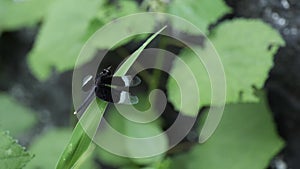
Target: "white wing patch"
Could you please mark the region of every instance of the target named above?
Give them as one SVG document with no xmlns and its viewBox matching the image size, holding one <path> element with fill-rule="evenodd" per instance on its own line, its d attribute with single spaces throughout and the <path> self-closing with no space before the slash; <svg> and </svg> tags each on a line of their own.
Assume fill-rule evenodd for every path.
<svg viewBox="0 0 300 169">
<path fill-rule="evenodd" d="M 88 76 L 84 77 L 82 85 L 82 90 L 87 91 L 91 88 L 93 83 L 92 84 L 93 76 L 91 75 L 86 75 Z"/>
<path fill-rule="evenodd" d="M 128 92 L 122 91 L 120 95 L 120 98 L 119 103 L 124 103 L 127 99 L 129 97 L 128 94 L 129 96 Z"/>
<path fill-rule="evenodd" d="M 91 79 L 92 81 L 93 76 L 91 75 L 86 75 L 88 76 L 84 77 L 83 82 L 83 86 L 87 84 Z"/>
<path fill-rule="evenodd" d="M 129 92 L 123 91 L 122 91 L 120 95 L 120 99 L 118 103 L 121 104 L 129 104 L 127 105 L 133 104 L 137 104 L 138 102 L 139 101 L 137 96 L 131 96 Z"/>
<path fill-rule="evenodd" d="M 130 76 L 122 76 L 122 79 L 125 84 L 126 87 L 129 87 L 131 85 L 132 77 Z"/>
</svg>

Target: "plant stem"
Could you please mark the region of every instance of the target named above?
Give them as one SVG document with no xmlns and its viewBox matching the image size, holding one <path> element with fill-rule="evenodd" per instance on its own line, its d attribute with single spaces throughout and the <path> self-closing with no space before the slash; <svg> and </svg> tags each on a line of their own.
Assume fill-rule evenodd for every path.
<svg viewBox="0 0 300 169">
<path fill-rule="evenodd" d="M 155 69 L 153 72 L 153 73 L 150 84 L 149 85 L 149 91 L 150 91 L 159 87 L 159 83 L 161 76 L 161 70 Z M 164 51 L 163 53 L 160 49 L 160 52 L 159 51 L 158 56 L 155 63 L 155 68 L 161 68 L 163 66 L 164 62 Z M 167 45 L 167 44 L 164 39 L 162 39 L 160 45 L 159 45 L 161 50 L 162 49 L 164 49 Z"/>
<path fill-rule="evenodd" d="M 149 85 L 150 84 L 152 80 L 150 79 L 152 78 L 150 74 L 146 71 L 141 71 L 143 72 L 139 72 L 140 76 L 143 80 L 144 81 Z M 126 49 L 122 47 L 117 50 L 116 51 L 121 57 L 125 58 L 130 55 Z M 133 67 L 135 67 L 138 69 L 136 70 L 141 70 L 143 69 L 143 65 L 138 62 L 136 62 Z"/>
</svg>

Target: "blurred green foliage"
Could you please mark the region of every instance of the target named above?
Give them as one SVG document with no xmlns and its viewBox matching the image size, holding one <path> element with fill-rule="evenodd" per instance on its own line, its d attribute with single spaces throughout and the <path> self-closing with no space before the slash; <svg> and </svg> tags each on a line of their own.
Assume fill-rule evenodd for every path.
<svg viewBox="0 0 300 169">
<path fill-rule="evenodd" d="M 215 49 L 219 55 L 223 65 L 225 73 L 227 86 L 226 97 L 226 103 L 257 102 L 260 100 L 254 95 L 255 89 L 261 89 L 268 75 L 269 70 L 273 65 L 273 56 L 280 46 L 284 45 L 284 42 L 279 33 L 266 24 L 259 20 L 234 19 L 236 20 L 224 22 L 214 29 L 208 37 L 212 42 L 206 42 L 204 49 L 199 47 L 199 50 L 202 56 L 209 57 L 213 57 Z M 204 66 L 196 55 L 191 50 L 185 49 L 180 53 L 180 57 L 192 70 L 193 74 L 198 75 L 196 76 L 200 97 L 201 95 L 200 106 L 206 106 L 211 104 L 211 83 L 207 72 Z M 181 80 L 185 86 L 180 86 L 181 90 L 189 90 L 191 81 L 186 81 L 186 71 L 181 71 L 184 69 L 177 63 L 179 59 L 174 65 L 171 73 L 178 75 L 177 81 L 171 78 L 170 77 L 167 85 L 168 91 L 168 98 L 177 109 L 180 105 L 181 92 L 176 83 Z M 196 115 L 188 109 L 182 111 L 188 115 Z M 268 50 L 269 44 L 276 44 L 272 50 Z M 209 43 L 213 44 L 215 48 L 211 48 Z M 184 106 L 188 108 L 192 106 Z"/>
<path fill-rule="evenodd" d="M 12 135 L 16 137 L 17 136 L 24 135 L 24 133 L 33 127 L 33 126 L 37 121 L 37 119 L 34 113 L 28 108 L 24 106 L 19 103 L 14 99 L 8 95 L 0 93 L 0 128 L 7 130 L 9 130 Z"/>
<path fill-rule="evenodd" d="M 74 168 L 74 167 L 79 160 L 85 156 L 85 152 L 89 150 L 91 144 L 93 144 L 90 138 L 94 138 L 96 134 L 99 125 L 104 113 L 106 110 L 108 103 L 102 100 L 98 99 L 95 101 L 94 99 L 88 107 L 74 129 L 72 135 L 71 139 L 60 158 L 56 167 L 58 169 L 70 168 Z M 164 27 L 147 39 L 147 41 L 130 56 L 121 66 L 114 74 L 114 76 L 123 76 L 125 75 L 141 53 L 150 42 L 161 32 L 166 28 Z M 105 138 L 105 134 L 103 137 L 102 134 L 100 139 Z M 135 150 L 137 149 L 132 149 Z"/>
<path fill-rule="evenodd" d="M 223 16 L 231 11 L 231 9 L 227 6 L 226 6 L 224 1 L 222 0 L 213 0 L 215 1 L 207 0 L 202 0 L 198 1 L 192 0 L 173 0 L 168 7 L 168 13 L 181 17 L 191 22 L 205 34 L 206 34 L 210 33 L 208 29 L 210 25 L 214 23 Z M 177 29 L 181 31 L 193 34 L 199 32 L 193 32 L 183 25 L 179 23 L 176 23 L 176 21 L 173 21 L 173 26 Z"/>
<path fill-rule="evenodd" d="M 70 69 L 74 66 L 76 57 L 80 51 L 86 40 L 84 38 L 90 23 L 90 22 L 95 16 L 102 1 L 96 0 L 59 0 L 51 6 L 45 18 L 34 47 L 29 56 L 29 63 L 34 74 L 41 79 L 45 79 L 51 74 L 51 70 L 54 65 L 56 70 L 60 72 Z"/>
<path fill-rule="evenodd" d="M 30 148 L 29 146 L 29 151 L 35 154 L 35 158 L 32 159 L 25 168 L 26 169 L 33 169 L 38 168 L 47 169 L 51 169 L 55 168 L 57 161 L 58 161 L 62 151 L 67 144 L 70 137 L 72 133 L 71 129 L 58 128 L 56 129 L 51 129 L 45 133 L 42 134 L 32 142 Z M 96 167 L 94 163 L 92 158 L 87 159 L 81 168 L 96 169 Z"/>
<path fill-rule="evenodd" d="M 176 156 L 172 160 L 171 169 L 194 169 L 196 168 L 203 169 L 207 168 L 212 169 L 228 168 L 233 169 L 262 169 L 267 168 L 272 157 L 271 154 L 275 154 L 279 152 L 284 145 L 283 141 L 279 139 L 276 133 L 276 129 L 273 124 L 273 120 L 268 107 L 263 103 L 248 103 L 230 104 L 226 105 L 222 120 L 213 136 L 205 143 L 194 147 L 190 152 Z"/>
<path fill-rule="evenodd" d="M 48 11 L 52 4 L 56 2 L 56 0 L 34 0 L 26 1 L 19 0 L 21 1 L 15 0 L 1 0 L 0 3 L 0 32 L 7 30 L 16 30 L 21 28 L 33 26 L 40 22 L 47 14 Z"/>
<path fill-rule="evenodd" d="M 8 132 L 0 131 L 0 168 L 3 169 L 15 169 L 22 168 L 31 160 L 33 156 L 29 154 L 29 153 L 25 151 L 25 148 L 19 145 L 16 140 L 12 139 L 9 135 Z"/>
<path fill-rule="evenodd" d="M 93 159 L 99 159 L 102 163 L 124 169 L 133 169 L 138 168 L 151 169 L 202 168 L 206 169 L 223 168 L 263 169 L 268 165 L 269 161 L 284 145 L 282 140 L 277 136 L 269 110 L 266 105 L 253 94 L 253 85 L 258 89 L 262 88 L 272 64 L 273 56 L 279 47 L 284 43 L 278 32 L 260 20 L 236 19 L 219 23 L 210 30 L 210 25 L 217 23 L 220 18 L 232 11 L 222 0 L 211 1 L 207 0 L 191 1 L 174 0 L 169 2 L 160 0 L 144 0 L 141 5 L 132 0 L 122 0 L 111 2 L 107 0 L 18 0 L 0 0 L 0 32 L 16 30 L 26 27 L 38 27 L 39 31 L 33 48 L 28 56 L 28 63 L 33 74 L 40 80 L 48 80 L 54 68 L 57 72 L 63 72 L 72 69 L 80 50 L 88 38 L 101 27 L 119 17 L 140 12 L 150 11 L 170 13 L 184 18 L 190 21 L 207 35 L 215 47 L 221 58 L 227 78 L 227 103 L 222 122 L 213 137 L 204 144 L 195 146 L 189 152 L 185 151 L 171 157 L 166 153 L 155 157 L 144 159 L 133 159 L 116 156 L 98 148 L 88 156 L 86 152 L 92 151 L 95 147 L 91 147 L 91 141 L 79 124 L 75 127 L 70 142 L 69 140 L 71 133 L 70 129 L 60 128 L 49 130 L 34 139 L 30 146 L 30 151 L 36 155 L 35 159 L 30 162 L 26 168 L 31 169 L 41 168 L 42 169 L 53 168 L 59 159 L 58 168 L 64 168 L 67 162 L 69 167 L 80 160 L 83 168 L 97 168 Z M 0 98 L 0 127 L 11 132 L 13 136 L 18 137 L 32 127 L 36 121 L 35 114 L 9 97 L 1 93 Z M 0 168 L 22 168 L 32 157 L 26 152 L 5 133 L 1 131 L 0 144 Z M 156 134 L 162 131 L 162 123 L 158 121 L 145 125 L 129 123 L 112 109 L 111 122 L 119 131 L 129 135 L 140 137 Z M 201 96 L 201 102 L 198 107 L 210 105 L 210 85 L 205 71 L 191 51 L 183 49 L 179 55 L 192 69 L 197 78 Z M 179 107 L 179 90 L 174 81 L 170 78 L 167 83 L 168 101 L 174 105 L 175 109 Z M 107 49 L 115 36 L 126 33 L 128 25 L 121 25 L 122 29 L 117 29 L 111 34 L 107 34 L 105 43 L 101 44 L 98 49 Z M 160 143 L 150 144 L 142 151 L 165 147 L 169 138 L 165 137 Z M 192 35 L 196 34 L 174 21 L 171 25 L 177 31 Z M 136 153 L 138 145 L 131 145 L 120 143 L 121 148 L 125 149 L 127 153 Z M 96 119 L 93 113 L 86 118 L 93 121 L 91 131 L 97 125 L 102 115 L 100 111 Z M 183 76 L 181 80 L 186 80 L 175 60 L 172 72 Z M 145 28 L 142 23 L 137 29 L 145 29 L 150 32 L 157 26 L 154 22 L 152 27 Z M 120 75 L 125 74 L 132 63 L 126 64 L 123 70 L 116 73 Z M 131 37 L 122 41 L 116 47 L 129 43 L 134 39 Z M 208 48 L 199 48 L 207 56 L 211 55 Z M 184 114 L 194 116 L 198 114 L 184 109 Z M 133 62 L 144 48 L 142 47 L 135 54 Z M 100 104 L 104 112 L 107 104 Z M 275 45 L 272 50 L 268 50 L 269 45 Z M 13 161 L 8 155 L 16 157 Z M 154 77 L 159 82 L 159 75 Z M 180 86 L 188 89 L 188 81 L 186 86 Z M 141 99 L 148 99 L 145 95 Z M 63 155 L 59 157 L 65 147 Z M 246 102 L 256 102 L 251 104 Z"/>
</svg>

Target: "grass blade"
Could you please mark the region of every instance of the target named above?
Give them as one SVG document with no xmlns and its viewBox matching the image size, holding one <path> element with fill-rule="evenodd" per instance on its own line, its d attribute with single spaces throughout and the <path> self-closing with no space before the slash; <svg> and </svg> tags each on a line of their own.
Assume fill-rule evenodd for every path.
<svg viewBox="0 0 300 169">
<path fill-rule="evenodd" d="M 78 161 L 83 158 L 85 153 L 89 148 L 92 143 L 91 139 L 86 133 L 86 132 L 95 134 L 104 112 L 108 104 L 109 103 L 97 99 L 92 101 L 92 102 L 88 107 L 74 129 L 70 140 L 68 144 L 62 154 L 57 164 L 56 169 L 62 169 L 71 168 L 75 166 Z M 167 27 L 165 26 L 149 38 L 148 38 L 146 42 L 127 59 L 116 72 L 114 75 L 119 76 L 125 75 L 129 69 L 141 53 L 150 42 L 161 32 Z M 88 126 L 81 126 L 86 125 Z"/>
</svg>

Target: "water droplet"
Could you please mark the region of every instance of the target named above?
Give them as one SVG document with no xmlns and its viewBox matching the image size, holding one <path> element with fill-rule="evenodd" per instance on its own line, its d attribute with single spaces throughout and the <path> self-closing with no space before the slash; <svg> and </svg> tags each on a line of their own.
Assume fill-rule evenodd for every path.
<svg viewBox="0 0 300 169">
<path fill-rule="evenodd" d="M 73 144 L 72 143 L 68 145 L 68 151 L 71 152 L 73 148 Z"/>
<path fill-rule="evenodd" d="M 290 4 L 289 4 L 288 0 L 281 0 L 281 2 L 282 6 L 286 9 L 289 9 L 290 8 Z"/>
<path fill-rule="evenodd" d="M 285 26 L 286 24 L 286 20 L 284 18 L 280 18 L 279 20 L 278 18 L 278 24 L 281 26 Z"/>
<path fill-rule="evenodd" d="M 272 13 L 272 18 L 275 20 L 279 19 L 279 17 L 278 13 Z"/>
<path fill-rule="evenodd" d="M 281 159 L 278 159 L 274 162 L 277 169 L 287 169 L 288 168 L 285 162 Z"/>
<path fill-rule="evenodd" d="M 297 35 L 298 33 L 298 29 L 294 27 L 290 29 L 291 34 L 293 35 Z"/>
<path fill-rule="evenodd" d="M 285 26 L 287 23 L 286 19 L 280 16 L 278 13 L 270 11 L 271 15 L 272 20 L 273 18 L 274 23 L 280 26 Z"/>
<path fill-rule="evenodd" d="M 11 149 L 7 149 L 5 152 L 5 155 L 8 156 L 12 155 L 12 150 Z"/>
</svg>

